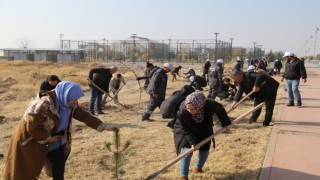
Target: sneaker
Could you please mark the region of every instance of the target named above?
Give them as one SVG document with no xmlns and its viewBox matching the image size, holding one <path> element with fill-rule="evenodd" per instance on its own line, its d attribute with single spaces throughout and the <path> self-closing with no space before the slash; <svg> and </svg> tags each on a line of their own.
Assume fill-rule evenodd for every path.
<svg viewBox="0 0 320 180">
<path fill-rule="evenodd" d="M 91 111 L 88 112 L 92 115 L 95 115 L 95 113 Z"/>
<path fill-rule="evenodd" d="M 294 102 L 292 101 L 288 101 L 290 102 L 286 105 L 289 106 L 294 106 Z"/>
<path fill-rule="evenodd" d="M 193 169 L 193 173 L 198 174 L 199 173 L 203 173 L 203 170 L 202 169 L 194 168 Z"/>
<path fill-rule="evenodd" d="M 108 113 L 104 113 L 103 111 L 98 111 L 97 114 L 106 114 Z"/>
<path fill-rule="evenodd" d="M 270 125 L 266 125 L 264 124 L 260 127 L 264 128 L 262 127 L 268 127 Z"/>
<path fill-rule="evenodd" d="M 188 180 L 188 177 L 182 176 L 178 179 L 181 180 Z"/>
<path fill-rule="evenodd" d="M 148 115 L 142 115 L 142 119 L 140 120 L 145 121 L 150 121 L 150 116 Z"/>
<path fill-rule="evenodd" d="M 297 105 L 298 107 L 302 106 L 302 102 L 301 101 L 297 101 Z"/>
</svg>

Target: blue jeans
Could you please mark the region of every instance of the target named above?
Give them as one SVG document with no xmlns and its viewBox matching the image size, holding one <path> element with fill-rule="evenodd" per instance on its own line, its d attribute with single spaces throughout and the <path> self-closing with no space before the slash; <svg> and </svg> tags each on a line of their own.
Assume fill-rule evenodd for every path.
<svg viewBox="0 0 320 180">
<path fill-rule="evenodd" d="M 300 80 L 286 80 L 286 88 L 288 92 L 288 97 L 289 101 L 294 101 L 294 99 L 298 101 L 301 101 L 301 96 L 298 88 L 299 86 Z"/>
<path fill-rule="evenodd" d="M 180 164 L 180 176 L 188 177 L 189 169 L 191 158 L 193 154 L 193 153 L 190 154 L 181 159 Z M 209 153 L 209 151 L 200 151 L 199 149 L 199 153 L 197 158 L 195 162 L 195 167 L 198 169 L 202 169 L 208 157 Z M 185 147 L 182 149 L 182 153 L 183 153 L 189 150 L 190 148 Z"/>
<path fill-rule="evenodd" d="M 102 93 L 98 90 L 90 86 L 90 91 L 91 95 L 90 99 L 89 110 L 91 113 L 94 113 L 94 105 L 96 101 L 96 105 L 97 111 L 98 112 L 102 111 L 101 105 L 102 101 Z"/>
</svg>

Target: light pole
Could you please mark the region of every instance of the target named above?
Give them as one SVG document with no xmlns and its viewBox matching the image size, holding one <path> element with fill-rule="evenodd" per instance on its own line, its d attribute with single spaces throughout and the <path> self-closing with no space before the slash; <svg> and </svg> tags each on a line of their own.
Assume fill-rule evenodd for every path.
<svg viewBox="0 0 320 180">
<path fill-rule="evenodd" d="M 257 58 L 261 58 L 262 52 L 262 46 L 264 45 L 257 45 L 258 51 L 259 53 L 259 57 Z"/>
<path fill-rule="evenodd" d="M 308 53 L 309 59 L 311 55 L 310 54 L 311 42 L 313 37 L 314 36 L 310 35 L 309 48 Z"/>
<path fill-rule="evenodd" d="M 232 43 L 234 39 L 235 38 L 230 38 L 231 42 L 230 52 L 231 58 L 229 59 L 232 59 L 233 54 Z"/>
<path fill-rule="evenodd" d="M 255 47 L 257 43 L 258 42 L 253 42 L 254 46 L 253 51 L 253 57 L 255 60 Z"/>
<path fill-rule="evenodd" d="M 316 31 L 315 40 L 314 47 L 313 58 L 316 59 L 316 51 L 315 53 L 316 48 L 317 36 L 319 29 L 320 28 L 316 27 Z"/>
<path fill-rule="evenodd" d="M 60 49 L 63 49 L 63 45 L 62 38 L 64 34 L 59 34 L 60 36 Z"/>
<path fill-rule="evenodd" d="M 214 33 L 216 37 L 215 41 L 216 39 L 215 48 L 215 60 L 217 60 L 217 36 L 220 34 L 216 32 Z"/>
<path fill-rule="evenodd" d="M 135 57 L 136 59 L 135 55 L 136 47 L 135 41 L 135 38 L 137 34 L 132 34 L 133 42 L 133 61 L 135 64 Z"/>
</svg>

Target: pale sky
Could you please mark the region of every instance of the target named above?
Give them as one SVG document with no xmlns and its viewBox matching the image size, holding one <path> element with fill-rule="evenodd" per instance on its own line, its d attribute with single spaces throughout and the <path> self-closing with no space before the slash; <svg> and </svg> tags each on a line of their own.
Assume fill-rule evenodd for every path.
<svg viewBox="0 0 320 180">
<path fill-rule="evenodd" d="M 291 51 L 301 56 L 310 48 L 312 56 L 315 42 L 316 27 L 320 27 L 320 0 L 211 0 L 53 0 L 0 0 L 0 15 L 1 19 L 0 32 L 0 48 L 18 48 L 20 39 L 26 39 L 30 41 L 33 48 L 57 48 L 59 43 L 59 34 L 64 34 L 63 39 L 85 40 L 118 39 L 126 39 L 134 33 L 139 36 L 157 40 L 168 39 L 215 39 L 215 32 L 220 33 L 217 39 L 230 42 L 230 37 L 234 38 L 233 46 L 253 47 L 253 42 L 256 42 L 268 51 L 273 50 Z M 320 31 L 317 38 L 316 54 L 320 53 Z M 309 42 L 312 34 L 311 45 Z"/>
</svg>

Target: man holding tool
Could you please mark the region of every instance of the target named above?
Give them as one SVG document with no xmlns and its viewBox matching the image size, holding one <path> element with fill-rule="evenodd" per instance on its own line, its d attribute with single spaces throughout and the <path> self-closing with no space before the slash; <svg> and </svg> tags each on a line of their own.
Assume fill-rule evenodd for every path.
<svg viewBox="0 0 320 180">
<path fill-rule="evenodd" d="M 105 68 L 99 67 L 101 68 L 95 68 L 91 69 L 89 73 L 88 82 L 90 89 L 90 96 L 89 111 L 92 115 L 96 114 L 94 112 L 94 105 L 96 101 L 96 106 L 97 114 L 104 114 L 104 113 L 101 108 L 102 104 L 102 96 L 104 92 L 106 96 L 109 96 L 109 84 L 112 77 L 112 74 L 116 73 L 118 69 L 116 66 L 112 66 L 109 68 Z M 102 90 L 104 91 L 102 93 L 101 89 Z"/>
<path fill-rule="evenodd" d="M 252 72 L 244 72 L 236 70 L 232 72 L 231 76 L 235 82 L 239 84 L 238 90 L 234 98 L 235 99 L 231 107 L 231 110 L 235 109 L 239 103 L 238 103 L 244 93 L 248 94 L 249 98 L 254 99 L 254 107 L 261 103 L 265 101 L 266 112 L 262 127 L 268 126 L 272 119 L 273 111 L 276 99 L 278 87 L 279 87 L 279 83 L 271 77 L 260 73 Z M 261 108 L 253 113 L 248 123 L 256 122 L 261 112 Z"/>
</svg>

